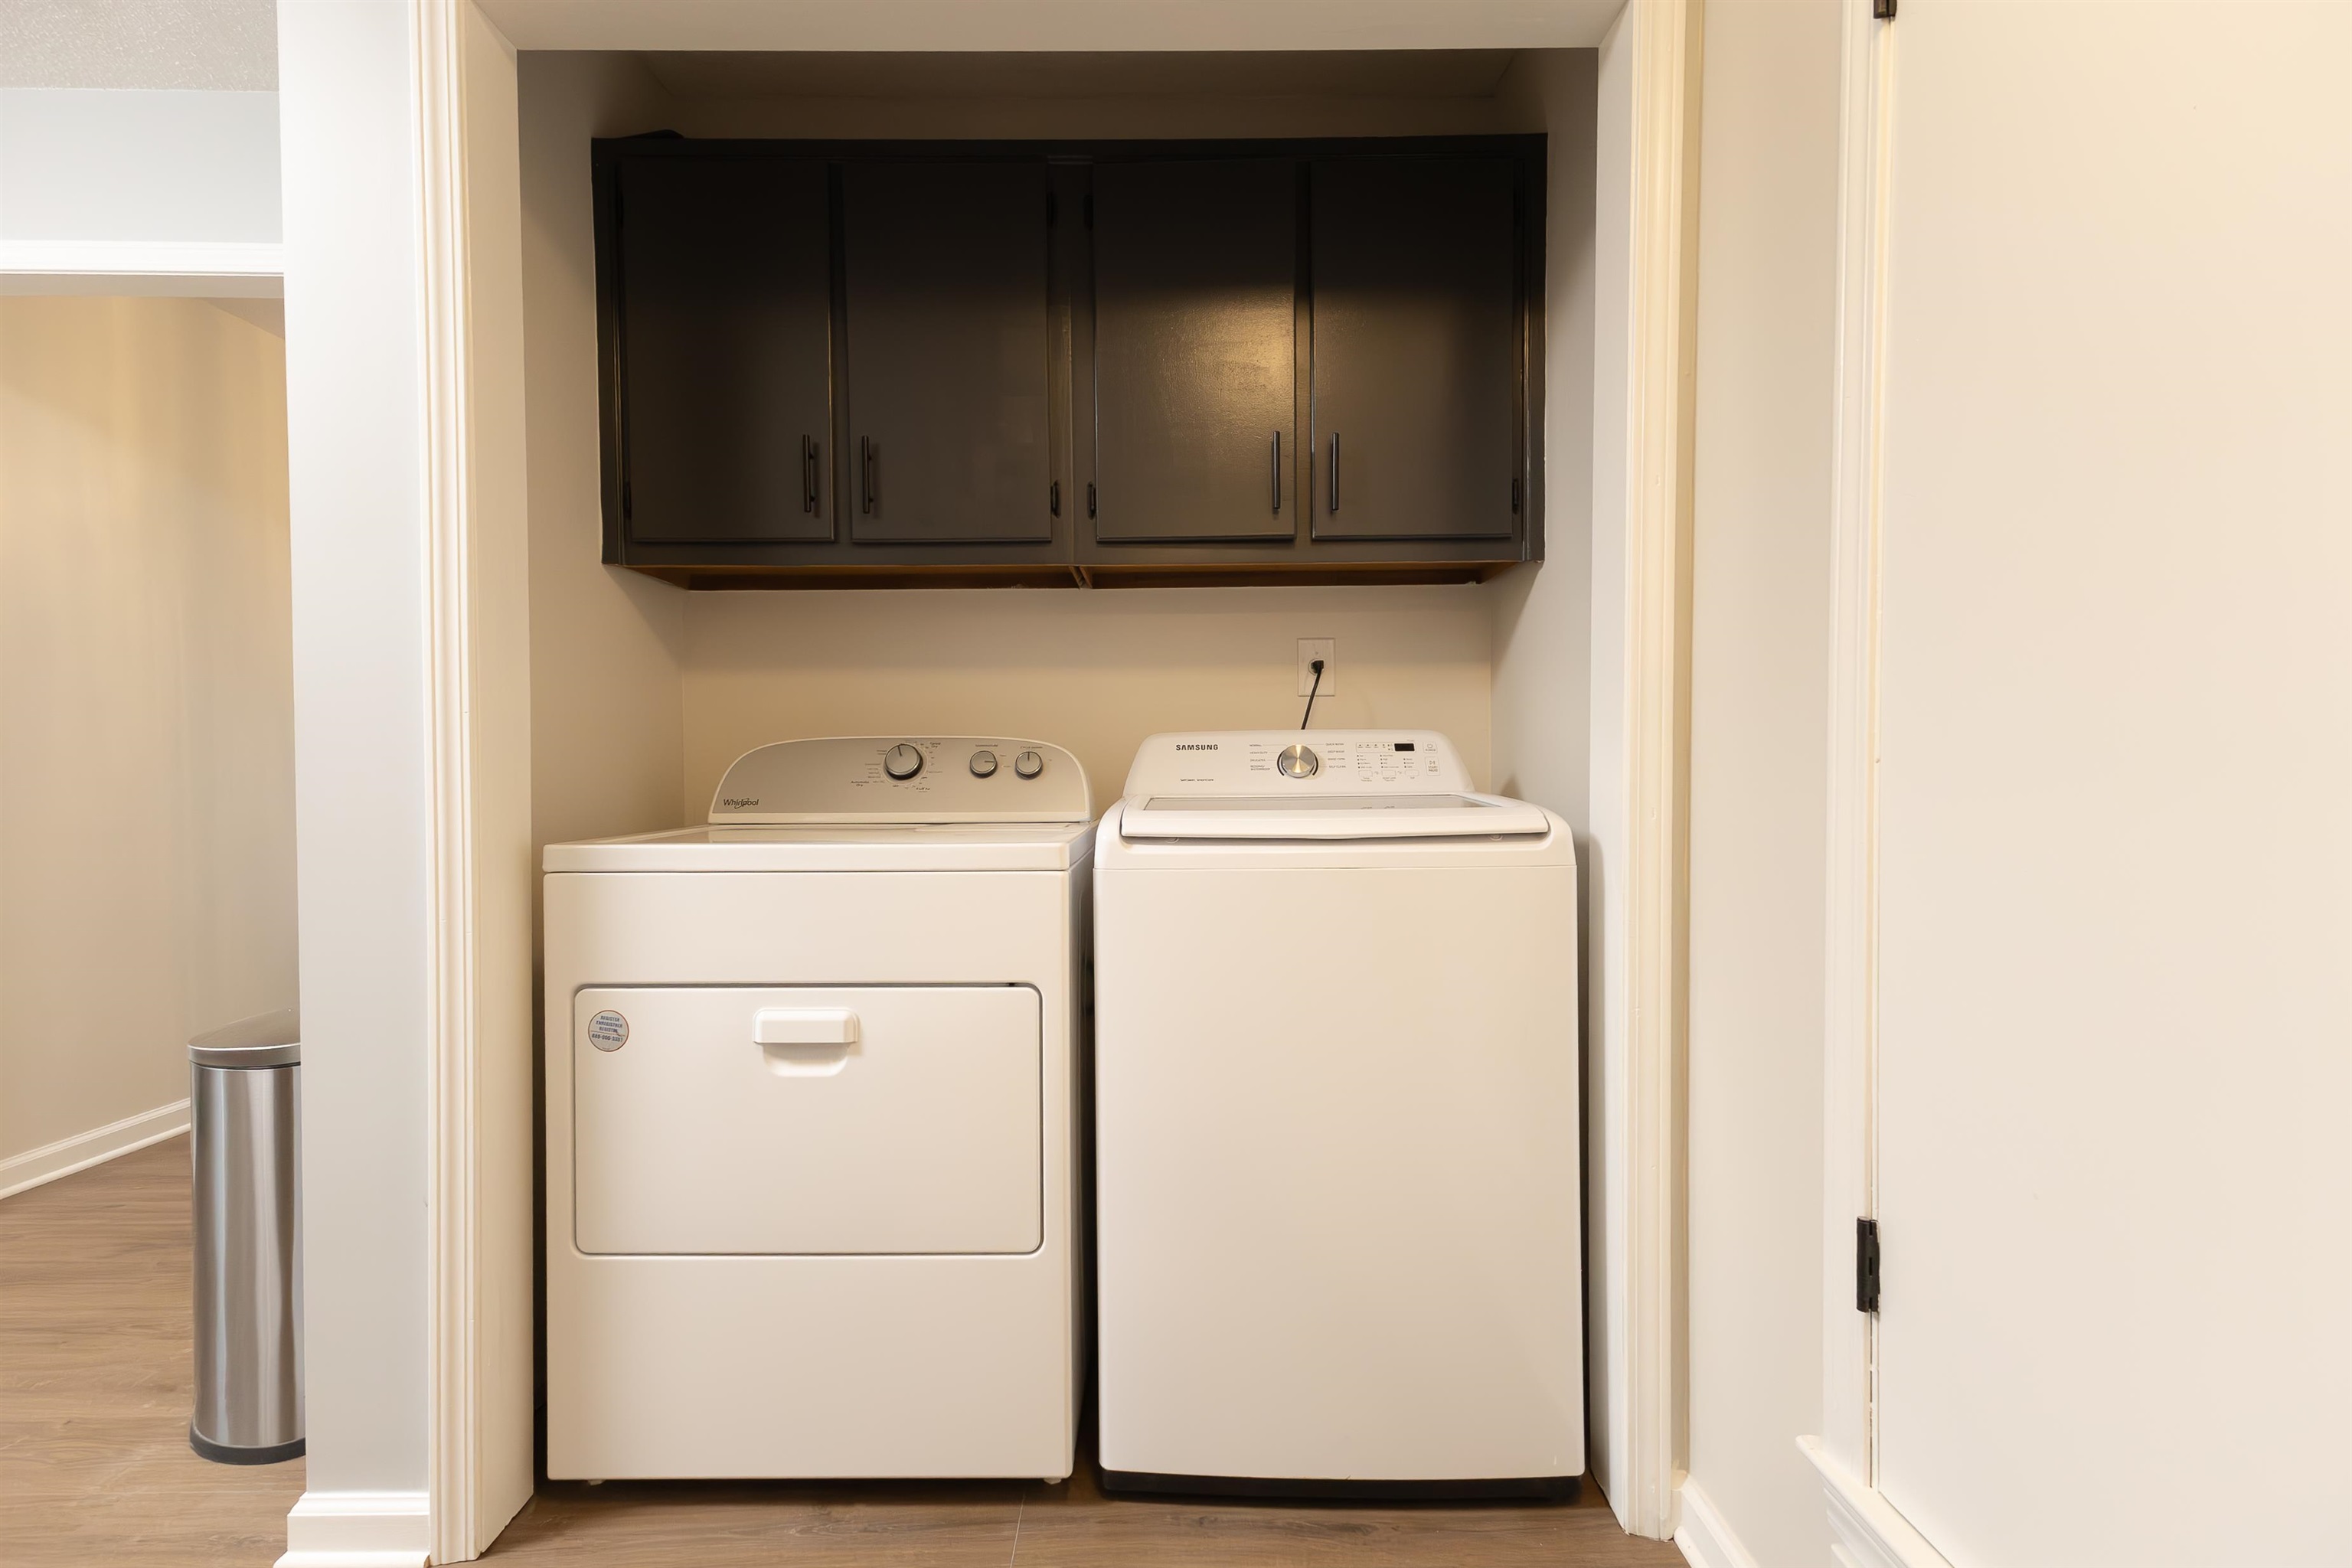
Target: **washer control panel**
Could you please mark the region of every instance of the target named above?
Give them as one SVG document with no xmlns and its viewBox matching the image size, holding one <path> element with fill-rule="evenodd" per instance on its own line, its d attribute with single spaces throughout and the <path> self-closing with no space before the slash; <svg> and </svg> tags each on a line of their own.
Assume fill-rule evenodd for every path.
<svg viewBox="0 0 2352 1568">
<path fill-rule="evenodd" d="M 1139 751 L 1124 788 L 1127 795 L 1251 795 L 1466 793 L 1474 788 L 1450 742 L 1433 731 L 1331 731 L 1173 733 L 1150 736 Z"/>
<path fill-rule="evenodd" d="M 1063 748 L 1033 740 L 991 736 L 884 736 L 810 739 L 772 743 L 745 753 L 729 768 L 714 796 L 708 821 L 714 826 L 829 823 L 885 823 L 1087 822 L 1093 817 L 1088 783 L 1075 756 Z"/>
</svg>

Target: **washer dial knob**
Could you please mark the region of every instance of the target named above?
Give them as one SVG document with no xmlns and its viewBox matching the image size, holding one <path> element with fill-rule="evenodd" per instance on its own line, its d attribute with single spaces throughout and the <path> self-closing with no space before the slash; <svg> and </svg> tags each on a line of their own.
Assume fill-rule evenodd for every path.
<svg viewBox="0 0 2352 1568">
<path fill-rule="evenodd" d="M 983 779 L 992 776 L 998 769 L 999 763 L 996 754 L 991 751 L 982 750 L 974 752 L 970 761 L 970 771 L 973 776 Z"/>
<path fill-rule="evenodd" d="M 1043 772 L 1044 763 L 1042 756 L 1034 751 L 1023 751 L 1016 755 L 1013 763 L 1014 773 L 1023 779 L 1034 779 Z"/>
<path fill-rule="evenodd" d="M 1316 752 L 1303 744 L 1294 743 L 1282 751 L 1277 757 L 1277 767 L 1281 773 L 1292 779 L 1304 779 L 1313 776 L 1319 772 L 1320 759 Z"/>
<path fill-rule="evenodd" d="M 913 778 L 922 770 L 924 761 L 921 752 L 912 745 L 901 742 L 889 749 L 884 755 L 883 763 L 886 772 L 890 778 L 902 781 Z"/>
</svg>

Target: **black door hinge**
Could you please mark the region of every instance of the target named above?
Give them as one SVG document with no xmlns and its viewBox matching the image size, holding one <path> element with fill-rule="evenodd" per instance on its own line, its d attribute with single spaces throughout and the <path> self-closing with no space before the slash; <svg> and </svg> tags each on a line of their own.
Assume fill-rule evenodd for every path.
<svg viewBox="0 0 2352 1568">
<path fill-rule="evenodd" d="M 1874 20 L 1888 21 L 1895 19 L 1896 13 L 1897 0 L 1873 0 L 1873 16 Z"/>
<path fill-rule="evenodd" d="M 1856 1310 L 1865 1313 L 1876 1313 L 1879 1310 L 1881 1288 L 1881 1253 L 1877 1224 L 1874 1218 L 1858 1218 L 1856 1239 Z"/>
<path fill-rule="evenodd" d="M 1051 482 L 1049 489 L 1049 503 L 1051 515 L 1058 518 L 1061 514 L 1061 501 L 1059 483 L 1057 479 Z"/>
</svg>

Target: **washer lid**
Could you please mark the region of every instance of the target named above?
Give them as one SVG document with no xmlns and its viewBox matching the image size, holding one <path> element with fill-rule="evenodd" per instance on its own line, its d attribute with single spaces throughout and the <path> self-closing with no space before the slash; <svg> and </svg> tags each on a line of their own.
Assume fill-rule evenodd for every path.
<svg viewBox="0 0 2352 1568">
<path fill-rule="evenodd" d="M 1144 742 L 1130 771 L 1118 831 L 1126 839 L 1295 840 L 1486 837 L 1546 834 L 1550 825 L 1541 807 L 1475 791 L 1452 743 L 1436 732 L 1391 730 L 1209 732 L 1154 735 Z"/>
<path fill-rule="evenodd" d="M 1268 796 L 1160 795 L 1128 800 L 1119 816 L 1119 832 L 1129 839 L 1334 839 L 1537 835 L 1549 832 L 1549 821 L 1541 807 L 1504 797 L 1469 794 Z"/>
<path fill-rule="evenodd" d="M 767 744 L 742 754 L 728 770 L 716 791 L 708 819 L 712 826 L 758 824 L 1085 823 L 1094 818 L 1087 776 L 1072 752 L 1045 742 L 998 736 L 872 736 L 803 739 Z"/>
</svg>

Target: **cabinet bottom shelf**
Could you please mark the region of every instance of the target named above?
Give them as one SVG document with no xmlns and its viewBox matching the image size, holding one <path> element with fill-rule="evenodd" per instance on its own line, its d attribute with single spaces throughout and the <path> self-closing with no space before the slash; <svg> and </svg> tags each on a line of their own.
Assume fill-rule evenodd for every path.
<svg viewBox="0 0 2352 1568">
<path fill-rule="evenodd" d="M 1462 584 L 1491 580 L 1520 563 L 1515 561 L 1196 564 L 1180 563 L 1137 564 L 1087 563 L 997 564 L 993 563 L 764 565 L 635 565 L 631 569 L 692 592 L 1003 588 L 1076 589 L 1261 586 Z"/>
</svg>

